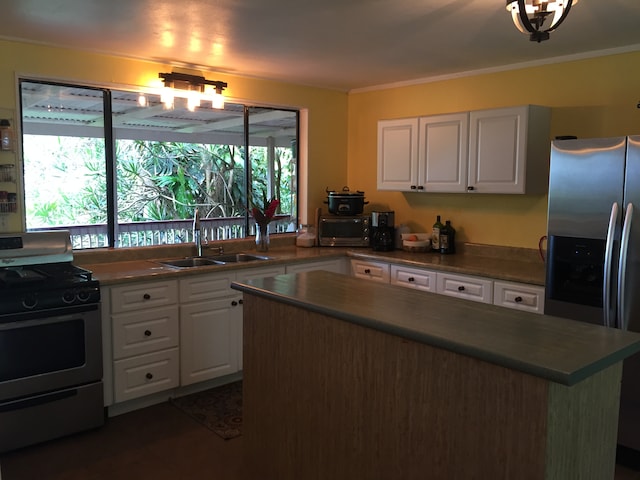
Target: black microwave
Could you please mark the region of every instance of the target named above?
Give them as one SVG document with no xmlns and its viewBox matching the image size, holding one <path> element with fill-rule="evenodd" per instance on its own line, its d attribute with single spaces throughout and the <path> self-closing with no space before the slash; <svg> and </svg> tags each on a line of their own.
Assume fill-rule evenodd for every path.
<svg viewBox="0 0 640 480">
<path fill-rule="evenodd" d="M 320 215 L 318 223 L 319 246 L 370 247 L 370 225 L 371 219 L 369 215 L 355 215 L 351 216 L 343 215 Z"/>
</svg>

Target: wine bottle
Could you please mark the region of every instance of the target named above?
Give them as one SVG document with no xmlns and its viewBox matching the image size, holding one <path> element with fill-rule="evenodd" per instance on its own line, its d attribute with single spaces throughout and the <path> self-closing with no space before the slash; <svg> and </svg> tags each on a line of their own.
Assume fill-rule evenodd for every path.
<svg viewBox="0 0 640 480">
<path fill-rule="evenodd" d="M 440 253 L 450 254 L 455 252 L 455 230 L 452 226 L 449 219 L 447 220 L 444 227 L 441 229 L 440 242 Z"/>
<path fill-rule="evenodd" d="M 440 250 L 440 239 L 441 231 L 444 226 L 441 222 L 441 218 L 439 214 L 436 221 L 433 225 L 432 234 L 431 240 L 432 244 L 431 246 L 433 250 L 438 251 Z"/>
</svg>

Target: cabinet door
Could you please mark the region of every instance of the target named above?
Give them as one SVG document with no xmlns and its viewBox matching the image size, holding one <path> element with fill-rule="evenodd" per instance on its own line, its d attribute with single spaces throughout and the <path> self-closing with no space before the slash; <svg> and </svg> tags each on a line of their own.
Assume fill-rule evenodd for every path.
<svg viewBox="0 0 640 480">
<path fill-rule="evenodd" d="M 463 113 L 422 117 L 419 122 L 419 149 L 418 172 L 418 185 L 423 187 L 426 192 L 465 192 L 467 188 L 468 166 L 468 129 L 469 113 Z"/>
<path fill-rule="evenodd" d="M 395 120 L 384 120 L 378 122 L 378 151 L 377 174 L 377 190 L 411 191 L 417 189 L 418 155 L 418 118 Z"/>
<path fill-rule="evenodd" d="M 528 113 L 528 106 L 470 112 L 469 155 L 469 191 L 481 193 L 505 193 L 520 194 L 525 193 L 525 177 Z"/>
<path fill-rule="evenodd" d="M 143 283 L 134 283 L 111 288 L 111 313 L 118 313 L 151 308 L 166 305 L 174 304 L 178 302 L 178 283 L 174 280 L 171 281 L 163 281 Z"/>
<path fill-rule="evenodd" d="M 178 347 L 161 351 L 120 360 L 114 362 L 114 395 L 116 403 L 125 401 L 177 387 L 179 383 L 179 360 Z"/>
<path fill-rule="evenodd" d="M 232 291 L 230 287 L 231 283 L 236 279 L 235 271 L 218 272 L 220 273 L 195 275 L 180 280 L 179 287 L 180 294 L 179 298 L 181 303 L 187 303 L 197 301 L 202 301 L 211 299 L 231 296 L 235 296 L 236 292 Z"/>
<path fill-rule="evenodd" d="M 237 372 L 238 366 L 237 338 L 241 315 L 238 298 L 225 298 L 180 306 L 180 384 L 184 386 Z"/>
<path fill-rule="evenodd" d="M 510 282 L 494 281 L 494 304 L 500 306 L 542 314 L 544 313 L 544 304 L 545 292 L 544 287 Z"/>
<path fill-rule="evenodd" d="M 178 305 L 170 305 L 170 306 L 113 315 L 112 319 L 113 337 L 113 359 L 119 359 L 178 346 L 179 327 L 178 310 Z"/>
<path fill-rule="evenodd" d="M 436 277 L 437 285 L 437 293 L 460 298 L 486 303 L 493 303 L 493 282 L 487 279 L 463 275 L 458 275 L 438 272 Z"/>
<path fill-rule="evenodd" d="M 316 270 L 323 270 L 338 273 L 346 273 L 345 259 L 334 259 L 328 260 L 311 262 L 295 264 L 286 266 L 286 273 L 295 273 L 306 272 Z"/>
<path fill-rule="evenodd" d="M 410 268 L 399 265 L 391 265 L 390 282 L 392 284 L 403 286 L 429 292 L 436 292 L 436 272 L 420 269 Z"/>
<path fill-rule="evenodd" d="M 351 275 L 358 278 L 376 281 L 382 283 L 389 283 L 390 279 L 390 265 L 386 263 L 367 261 L 352 259 L 351 262 Z"/>
</svg>

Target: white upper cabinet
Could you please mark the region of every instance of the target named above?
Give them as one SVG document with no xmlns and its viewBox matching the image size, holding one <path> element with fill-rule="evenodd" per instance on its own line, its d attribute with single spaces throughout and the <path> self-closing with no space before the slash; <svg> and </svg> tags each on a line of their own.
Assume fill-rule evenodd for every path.
<svg viewBox="0 0 640 480">
<path fill-rule="evenodd" d="M 418 173 L 418 118 L 391 120 L 379 121 L 378 126 L 378 155 L 377 178 L 378 190 L 409 191 L 416 186 Z"/>
<path fill-rule="evenodd" d="M 378 190 L 385 190 L 457 193 L 494 193 L 509 194 L 540 193 L 546 189 L 550 141 L 549 136 L 550 108 L 535 106 L 523 106 L 507 108 L 457 113 L 396 120 L 383 120 L 378 123 Z"/>
<path fill-rule="evenodd" d="M 418 180 L 417 189 L 429 192 L 465 192 L 467 187 L 468 153 L 468 129 L 469 115 L 465 113 L 423 117 L 419 119 L 419 129 Z"/>
<path fill-rule="evenodd" d="M 469 168 L 468 191 L 480 193 L 495 193 L 518 194 L 540 192 L 546 186 L 550 143 L 549 134 L 549 108 L 534 106 L 524 106 L 499 109 L 470 112 L 469 151 Z"/>
</svg>

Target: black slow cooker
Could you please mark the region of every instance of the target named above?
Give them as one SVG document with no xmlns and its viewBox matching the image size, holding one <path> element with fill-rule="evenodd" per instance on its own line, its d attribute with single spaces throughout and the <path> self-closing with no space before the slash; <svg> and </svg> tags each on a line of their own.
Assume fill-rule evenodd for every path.
<svg viewBox="0 0 640 480">
<path fill-rule="evenodd" d="M 326 187 L 327 197 L 327 201 L 329 213 L 339 215 L 358 215 L 362 213 L 364 208 L 364 205 L 368 203 L 364 201 L 364 192 L 358 191 L 352 193 L 346 185 L 340 192 L 336 191 L 331 191 Z"/>
</svg>

